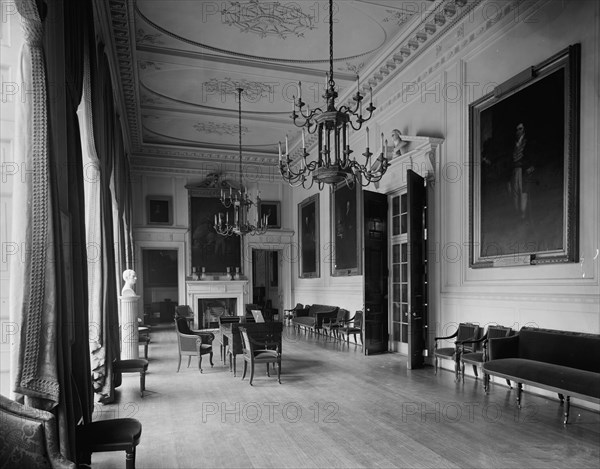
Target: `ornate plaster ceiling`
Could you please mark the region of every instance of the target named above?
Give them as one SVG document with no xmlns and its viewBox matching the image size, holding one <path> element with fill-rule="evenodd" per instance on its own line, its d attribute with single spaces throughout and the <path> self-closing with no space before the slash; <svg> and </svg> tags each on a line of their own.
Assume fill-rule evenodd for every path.
<svg viewBox="0 0 600 469">
<path fill-rule="evenodd" d="M 238 161 L 238 105 L 236 88 L 242 87 L 242 137 L 244 161 L 260 166 L 275 168 L 278 156 L 277 144 L 288 135 L 292 143 L 298 141 L 299 133 L 289 117 L 298 82 L 302 81 L 303 99 L 311 108 L 322 106 L 326 72 L 329 68 L 329 9 L 327 0 L 268 1 L 264 0 L 112 0 L 97 3 L 111 37 L 123 105 L 127 116 L 127 139 L 134 168 L 150 170 L 193 171 L 217 162 L 233 167 Z M 334 5 L 334 79 L 339 88 L 340 102 L 347 102 L 357 86 L 356 74 L 360 74 L 363 91 L 369 86 L 377 87 L 396 68 L 434 35 L 465 6 L 467 0 L 335 0 Z"/>
</svg>

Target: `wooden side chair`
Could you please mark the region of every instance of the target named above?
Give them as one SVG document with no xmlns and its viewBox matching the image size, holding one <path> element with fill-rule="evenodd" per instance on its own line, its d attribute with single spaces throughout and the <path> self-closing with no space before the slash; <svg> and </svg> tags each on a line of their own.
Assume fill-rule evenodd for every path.
<svg viewBox="0 0 600 469">
<path fill-rule="evenodd" d="M 187 319 L 183 317 L 179 317 L 175 319 L 176 330 L 178 341 L 178 348 L 179 358 L 177 372 L 180 370 L 181 360 L 182 356 L 188 356 L 188 368 L 190 364 L 192 356 L 198 356 L 198 367 L 201 374 L 203 371 L 201 365 L 203 355 L 209 354 L 209 360 L 212 368 L 214 366 L 213 361 L 213 353 L 212 344 L 215 338 L 212 332 L 196 330 L 191 330 L 188 325 Z"/>
<path fill-rule="evenodd" d="M 463 349 L 462 342 L 472 342 L 464 345 L 464 350 L 468 352 L 476 352 L 479 344 L 476 340 L 479 339 L 480 329 L 478 325 L 470 323 L 460 323 L 456 331 L 452 334 L 448 336 L 434 338 L 435 343 L 434 348 L 435 370 L 435 374 L 437 374 L 438 366 L 438 360 L 446 359 L 454 361 L 455 369 L 455 381 L 459 381 L 460 369 L 460 356 Z M 439 341 L 455 339 L 455 343 L 453 347 L 439 347 Z"/>
<path fill-rule="evenodd" d="M 138 420 L 131 418 L 120 418 L 118 419 L 101 420 L 76 426 L 76 439 L 78 458 L 79 464 L 91 462 L 91 454 L 95 452 L 126 451 L 126 469 L 135 469 L 136 448 L 140 441 L 142 430 L 142 425 Z"/>
<path fill-rule="evenodd" d="M 125 451 L 126 455 L 126 469 L 135 469 L 136 449 L 140 441 L 142 432 L 142 423 L 135 418 L 120 418 L 89 421 L 87 416 L 82 410 L 82 406 L 78 391 L 75 384 L 75 404 L 79 406 L 80 421 L 75 429 L 77 460 L 78 467 L 89 467 L 91 463 L 91 457 L 92 453 L 102 452 Z"/>
<path fill-rule="evenodd" d="M 128 373 L 140 373 L 140 394 L 143 399 L 145 388 L 145 377 L 148 367 L 148 359 L 138 359 L 115 360 L 113 363 L 113 373 L 117 374 Z"/>
<path fill-rule="evenodd" d="M 351 334 L 354 338 L 354 341 L 357 345 L 356 335 L 358 334 L 361 340 L 361 346 L 363 343 L 362 327 L 363 315 L 363 311 L 356 311 L 354 316 L 351 318 L 343 321 L 343 323 L 337 329 L 338 335 L 346 337 L 346 343 L 349 344 L 349 338 Z"/>
<path fill-rule="evenodd" d="M 271 322 L 269 323 L 241 324 L 239 330 L 241 335 L 244 364 L 244 369 L 242 380 L 246 377 L 248 362 L 250 365 L 250 385 L 252 385 L 254 374 L 256 364 L 266 364 L 267 368 L 267 376 L 270 376 L 269 369 L 269 363 L 277 367 L 277 376 L 279 384 L 281 384 L 282 335 L 283 325 L 281 322 Z"/>
</svg>

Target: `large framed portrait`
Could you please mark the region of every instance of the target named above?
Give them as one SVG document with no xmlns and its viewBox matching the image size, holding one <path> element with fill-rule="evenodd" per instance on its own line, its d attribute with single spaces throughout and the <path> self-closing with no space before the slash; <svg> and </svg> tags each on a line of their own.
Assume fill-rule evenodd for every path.
<svg viewBox="0 0 600 469">
<path fill-rule="evenodd" d="M 300 202 L 298 206 L 299 247 L 300 251 L 299 274 L 300 278 L 316 278 L 320 276 L 320 257 L 319 252 L 320 248 L 319 237 L 319 195 L 318 193 Z"/>
<path fill-rule="evenodd" d="M 573 45 L 538 65 L 529 68 L 470 105 L 470 228 L 471 244 L 470 267 L 486 267 L 568 262 L 577 262 L 578 256 L 579 85 L 580 51 L 579 45 Z"/>
<path fill-rule="evenodd" d="M 331 251 L 331 276 L 349 276 L 361 274 L 362 262 L 361 246 L 362 242 L 361 234 L 362 218 L 362 188 L 359 183 L 349 187 L 345 181 L 331 187 L 331 241 L 330 245 Z"/>
<path fill-rule="evenodd" d="M 204 266 L 207 274 L 224 274 L 229 266 L 232 272 L 235 271 L 235 267 L 240 267 L 240 274 L 244 268 L 241 257 L 241 237 L 237 235 L 225 236 L 219 234 L 214 230 L 215 217 L 221 215 L 222 220 L 228 220 L 233 221 L 233 207 L 225 208 L 218 197 L 190 196 L 191 250 L 192 266 L 200 270 Z"/>
<path fill-rule="evenodd" d="M 178 265 L 177 250 L 145 249 L 142 251 L 144 280 L 144 286 L 149 287 L 170 287 L 177 286 L 178 282 Z"/>
</svg>

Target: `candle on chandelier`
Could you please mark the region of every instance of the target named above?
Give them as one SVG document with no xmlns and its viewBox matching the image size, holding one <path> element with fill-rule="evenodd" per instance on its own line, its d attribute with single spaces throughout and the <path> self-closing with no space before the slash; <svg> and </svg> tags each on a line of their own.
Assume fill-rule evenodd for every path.
<svg viewBox="0 0 600 469">
<path fill-rule="evenodd" d="M 217 220 L 217 216 L 215 213 L 214 218 L 214 223 L 216 227 L 218 225 Z"/>
<path fill-rule="evenodd" d="M 384 146 L 384 134 L 382 131 L 381 136 L 381 152 L 383 153 L 385 147 Z"/>
<path fill-rule="evenodd" d="M 290 155 L 289 154 L 288 137 L 286 133 L 285 140 L 285 149 L 286 155 Z"/>
<path fill-rule="evenodd" d="M 369 129 L 370 128 L 366 127 L 366 147 L 368 150 L 369 146 Z"/>
<path fill-rule="evenodd" d="M 304 150 L 306 148 L 305 139 L 305 130 L 306 129 L 302 128 L 302 146 Z"/>
<path fill-rule="evenodd" d="M 358 73 L 357 76 L 357 94 L 360 94 L 360 81 Z"/>
<path fill-rule="evenodd" d="M 298 84 L 298 92 L 299 100 L 303 99 L 302 98 L 301 81 L 299 81 Z"/>
<path fill-rule="evenodd" d="M 282 155 L 281 142 L 278 142 L 279 161 L 281 162 L 282 160 Z"/>
</svg>

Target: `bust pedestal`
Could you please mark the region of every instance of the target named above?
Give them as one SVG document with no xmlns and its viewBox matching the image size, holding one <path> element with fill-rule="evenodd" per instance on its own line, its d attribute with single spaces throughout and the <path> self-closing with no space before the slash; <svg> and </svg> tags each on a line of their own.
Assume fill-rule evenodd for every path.
<svg viewBox="0 0 600 469">
<path fill-rule="evenodd" d="M 137 314 L 139 295 L 132 295 L 130 296 L 120 296 L 120 325 L 121 347 L 121 360 L 135 359 L 139 358 L 139 338 Z"/>
</svg>

